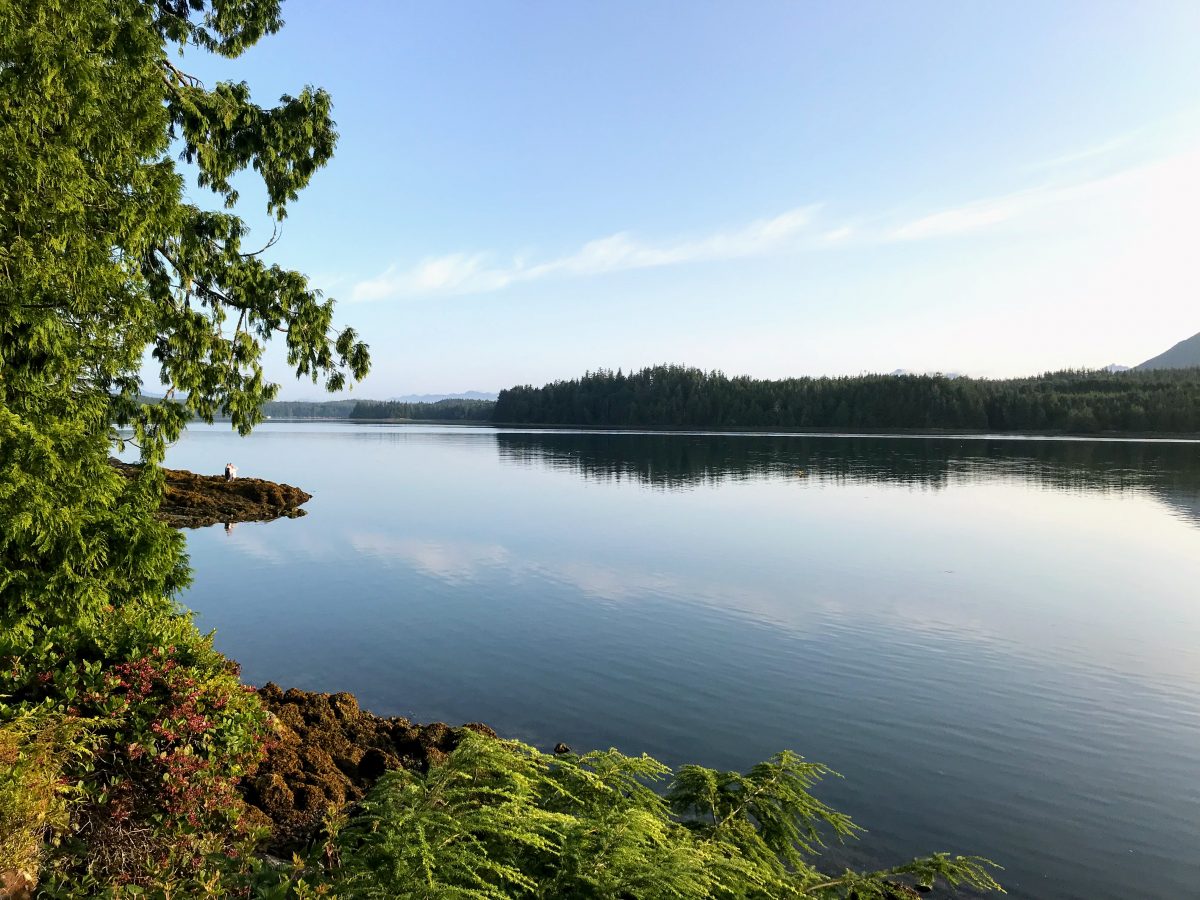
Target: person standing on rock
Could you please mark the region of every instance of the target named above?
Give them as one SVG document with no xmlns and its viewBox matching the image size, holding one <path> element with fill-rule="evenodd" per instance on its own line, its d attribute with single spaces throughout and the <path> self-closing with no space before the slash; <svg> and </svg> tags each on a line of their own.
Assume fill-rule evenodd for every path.
<svg viewBox="0 0 1200 900">
<path fill-rule="evenodd" d="M 227 462 L 224 472 L 226 482 L 236 479 L 237 469 L 231 462 Z"/>
</svg>

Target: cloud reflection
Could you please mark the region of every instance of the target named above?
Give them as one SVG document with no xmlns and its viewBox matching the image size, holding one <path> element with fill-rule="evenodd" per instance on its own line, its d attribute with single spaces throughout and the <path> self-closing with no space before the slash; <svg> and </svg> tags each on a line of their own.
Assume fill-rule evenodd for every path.
<svg viewBox="0 0 1200 900">
<path fill-rule="evenodd" d="M 510 561 L 510 552 L 504 547 L 497 544 L 422 539 L 391 535 L 380 532 L 355 532 L 349 535 L 349 541 L 354 550 L 386 563 L 404 563 L 423 574 L 451 584 L 459 584 L 471 581 L 484 569 L 506 566 Z"/>
</svg>

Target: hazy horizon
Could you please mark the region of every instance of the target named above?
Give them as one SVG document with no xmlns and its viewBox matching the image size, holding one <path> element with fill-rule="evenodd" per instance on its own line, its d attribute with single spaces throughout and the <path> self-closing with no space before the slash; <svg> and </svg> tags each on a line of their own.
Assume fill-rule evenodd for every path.
<svg viewBox="0 0 1200 900">
<path fill-rule="evenodd" d="M 333 402 L 346 399 L 404 402 L 435 402 L 439 399 L 493 399 L 502 391 L 525 383 L 505 384 L 497 388 L 470 388 L 458 390 L 433 390 L 421 392 L 402 391 L 396 394 L 387 396 L 366 396 L 359 386 L 336 395 L 315 391 L 295 396 L 282 396 L 276 399 L 287 402 Z M 1026 373 L 1022 376 L 976 376 L 969 373 L 941 370 L 914 371 L 899 368 L 888 372 L 863 370 L 849 375 L 901 375 L 924 376 L 940 375 L 955 378 L 980 378 L 992 380 L 1002 380 L 1008 377 L 1032 377 L 1047 374 L 1054 370 L 1042 370 Z M 847 373 L 831 374 L 824 373 L 800 373 L 792 375 L 784 375 L 772 380 L 785 380 L 791 378 L 806 378 L 842 377 Z M 1112 370 L 1115 365 L 1118 370 L 1128 370 L 1135 367 L 1111 362 L 1105 366 L 1081 367 L 1097 371 Z M 666 362 L 659 364 L 652 364 L 621 370 L 628 374 L 656 365 L 689 366 L 684 362 Z M 743 376 L 747 373 L 729 371 L 718 368 L 705 371 L 720 371 L 731 377 Z M 601 366 L 587 371 L 593 372 L 603 370 L 617 371 L 620 367 Z M 573 380 L 588 373 L 581 371 L 558 380 Z M 546 382 L 531 385 L 538 388 L 557 379 L 550 379 Z"/>
</svg>

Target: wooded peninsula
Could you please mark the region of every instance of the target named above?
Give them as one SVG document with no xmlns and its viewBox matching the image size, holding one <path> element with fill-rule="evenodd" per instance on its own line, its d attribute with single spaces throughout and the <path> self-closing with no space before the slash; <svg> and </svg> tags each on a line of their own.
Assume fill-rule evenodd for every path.
<svg viewBox="0 0 1200 900">
<path fill-rule="evenodd" d="M 434 420 L 635 429 L 946 430 L 1010 432 L 1172 434 L 1200 434 L 1200 369 L 1166 369 L 1142 371 L 1064 371 L 1016 379 L 984 379 L 942 375 L 873 375 L 765 380 L 675 365 L 662 365 L 631 372 L 601 370 L 539 387 L 524 385 L 501 391 L 496 402 L 448 399 L 432 404 L 359 401 L 350 413 L 351 420 Z"/>
</svg>

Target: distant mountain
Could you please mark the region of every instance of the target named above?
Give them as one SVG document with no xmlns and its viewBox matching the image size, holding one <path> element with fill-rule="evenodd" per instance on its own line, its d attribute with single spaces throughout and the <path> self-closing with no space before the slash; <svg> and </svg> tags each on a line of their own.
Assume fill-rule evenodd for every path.
<svg viewBox="0 0 1200 900">
<path fill-rule="evenodd" d="M 1131 367 L 1113 363 L 1103 367 L 1102 371 L 1114 373 L 1129 371 Z"/>
<path fill-rule="evenodd" d="M 1165 352 L 1146 361 L 1134 367 L 1140 370 L 1183 368 L 1200 367 L 1200 332 L 1187 339 L 1178 343 Z"/>
<path fill-rule="evenodd" d="M 463 393 L 441 394 L 404 395 L 389 398 L 390 401 L 402 403 L 434 403 L 439 401 L 451 399 L 470 400 L 493 401 L 497 399 L 497 393 L 493 392 L 468 391 Z"/>
</svg>

